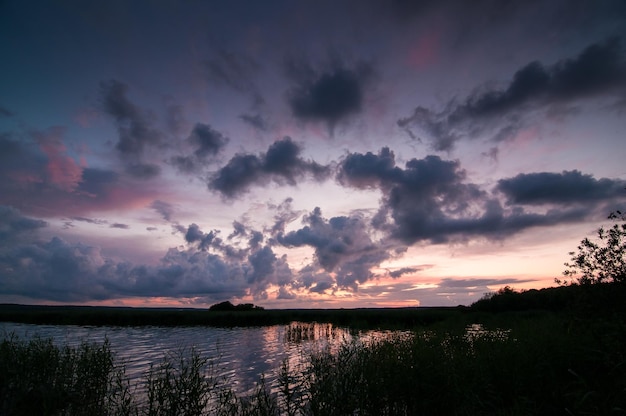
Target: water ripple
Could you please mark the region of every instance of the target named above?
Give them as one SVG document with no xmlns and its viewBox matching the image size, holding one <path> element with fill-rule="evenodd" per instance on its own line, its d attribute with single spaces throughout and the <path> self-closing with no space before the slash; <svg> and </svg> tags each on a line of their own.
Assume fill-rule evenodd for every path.
<svg viewBox="0 0 626 416">
<path fill-rule="evenodd" d="M 13 333 L 21 339 L 29 339 L 35 336 L 52 339 L 56 345 L 79 346 L 82 342 L 99 343 L 108 340 L 119 364 L 124 365 L 126 373 L 132 383 L 143 379 L 152 366 L 156 366 L 166 357 L 175 359 L 192 348 L 211 363 L 216 377 L 229 383 L 238 392 L 250 392 L 262 376 L 272 388 L 278 376 L 278 370 L 284 360 L 288 360 L 292 368 L 305 366 L 306 356 L 310 351 L 339 343 L 351 337 L 347 330 L 327 324 L 312 324 L 294 323 L 284 326 L 223 328 L 207 327 L 111 327 L 52 325 L 35 325 L 0 322 L 0 339 Z"/>
</svg>

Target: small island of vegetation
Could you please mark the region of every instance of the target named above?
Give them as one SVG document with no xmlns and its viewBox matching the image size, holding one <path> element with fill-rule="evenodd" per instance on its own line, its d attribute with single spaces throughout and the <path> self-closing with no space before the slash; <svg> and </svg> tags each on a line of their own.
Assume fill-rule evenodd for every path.
<svg viewBox="0 0 626 416">
<path fill-rule="evenodd" d="M 263 307 L 254 305 L 249 303 L 234 305 L 229 301 L 225 301 L 211 306 L 209 308 L 210 311 L 260 311 L 265 309 Z"/>
</svg>

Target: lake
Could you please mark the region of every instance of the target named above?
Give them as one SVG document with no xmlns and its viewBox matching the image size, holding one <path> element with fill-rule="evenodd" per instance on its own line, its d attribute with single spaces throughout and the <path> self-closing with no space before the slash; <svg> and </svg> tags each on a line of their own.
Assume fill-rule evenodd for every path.
<svg viewBox="0 0 626 416">
<path fill-rule="evenodd" d="M 149 369 L 151 364 L 157 364 L 166 356 L 174 356 L 183 350 L 188 351 L 193 347 L 200 355 L 213 361 L 217 376 L 228 381 L 235 393 L 250 393 L 262 376 L 271 388 L 275 387 L 279 368 L 284 360 L 288 360 L 291 368 L 300 368 L 307 363 L 307 354 L 323 348 L 337 348 L 342 342 L 357 339 L 366 342 L 371 339 L 387 336 L 391 331 L 367 331 L 353 334 L 346 329 L 323 323 L 298 323 L 261 327 L 241 327 L 229 328 L 207 327 L 161 327 L 151 326 L 133 327 L 50 325 L 37 325 L 0 322 L 0 339 L 13 333 L 21 339 L 29 339 L 35 336 L 52 339 L 57 346 L 79 346 L 82 342 L 101 343 L 107 338 L 119 363 L 125 363 L 127 376 L 134 382 L 142 378 Z"/>
</svg>

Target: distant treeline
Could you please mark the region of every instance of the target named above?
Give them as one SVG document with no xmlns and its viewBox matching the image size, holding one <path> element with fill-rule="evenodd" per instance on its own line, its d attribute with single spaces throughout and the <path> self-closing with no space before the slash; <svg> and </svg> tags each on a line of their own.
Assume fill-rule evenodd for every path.
<svg viewBox="0 0 626 416">
<path fill-rule="evenodd" d="M 214 326 L 218 327 L 259 326 L 286 324 L 293 322 L 324 322 L 346 327 L 361 329 L 375 328 L 404 329 L 428 325 L 462 315 L 469 308 L 388 308 L 354 309 L 292 309 L 268 310 L 252 307 L 221 309 L 223 306 L 211 309 L 140 308 L 122 307 L 60 306 L 36 306 L 0 304 L 0 321 L 36 324 L 94 325 L 99 326 Z"/>
<path fill-rule="evenodd" d="M 569 313 L 598 315 L 619 314 L 626 316 L 626 283 L 614 282 L 610 283 L 588 284 L 576 284 L 540 289 L 517 291 L 509 287 L 505 287 L 495 292 L 487 294 L 470 306 L 473 311 L 496 312 L 540 310 Z"/>
<path fill-rule="evenodd" d="M 0 305 L 0 321 L 36 324 L 53 324 L 111 326 L 216 326 L 221 327 L 278 325 L 293 322 L 321 322 L 359 329 L 379 328 L 396 329 L 408 329 L 426 326 L 445 321 L 464 321 L 471 322 L 476 314 L 533 311 L 581 315 L 608 316 L 626 316 L 626 283 L 604 283 L 589 285 L 571 285 L 535 290 L 517 291 L 507 287 L 486 295 L 470 306 L 446 307 L 336 309 L 291 309 L 269 310 L 250 304 L 233 305 L 229 302 L 218 303 L 208 309 L 170 308 L 95 307 L 85 306 L 34 306 L 7 304 Z"/>
</svg>

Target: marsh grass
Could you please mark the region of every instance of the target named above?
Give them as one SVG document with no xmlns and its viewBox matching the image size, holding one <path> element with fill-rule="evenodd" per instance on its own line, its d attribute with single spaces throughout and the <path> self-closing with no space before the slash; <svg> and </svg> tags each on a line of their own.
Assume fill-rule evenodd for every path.
<svg viewBox="0 0 626 416">
<path fill-rule="evenodd" d="M 503 332 L 495 329 L 468 337 L 466 328 L 439 327 L 434 330 L 416 332 L 413 337 L 395 337 L 374 341 L 369 346 L 358 343 L 346 344 L 335 355 L 324 352 L 313 357 L 309 404 L 313 414 L 406 415 L 436 414 L 457 415 L 495 414 L 506 415 L 567 414 L 626 414 L 626 341 L 623 323 L 592 322 L 569 322 L 562 319 L 544 317 L 540 320 L 527 320 L 520 322 L 503 336 Z"/>
<path fill-rule="evenodd" d="M 116 394 L 109 391 L 115 372 L 113 357 L 108 342 L 98 345 L 83 344 L 76 348 L 65 347 L 57 348 L 50 339 L 35 338 L 25 343 L 12 334 L 0 344 L 0 414 L 6 415 L 47 414 L 100 415 L 109 406 L 108 399 Z"/>
<path fill-rule="evenodd" d="M 412 331 L 392 333 L 385 337 L 347 339 L 339 348 L 326 347 L 310 354 L 302 367 L 284 360 L 272 386 L 261 377 L 252 393 L 238 397 L 227 378 L 219 379 L 217 363 L 201 356 L 193 349 L 167 356 L 148 371 L 139 385 L 132 385 L 124 375 L 123 365 L 116 364 L 108 344 L 80 346 L 76 348 L 56 347 L 50 341 L 36 338 L 27 342 L 10 337 L 0 344 L 0 390 L 3 415 L 39 414 L 44 415 L 380 415 L 483 415 L 626 414 L 626 327 L 623 319 L 602 320 L 572 318 L 554 314 L 529 314 L 485 317 L 480 326 L 468 326 L 467 322 L 453 321 Z"/>
</svg>

